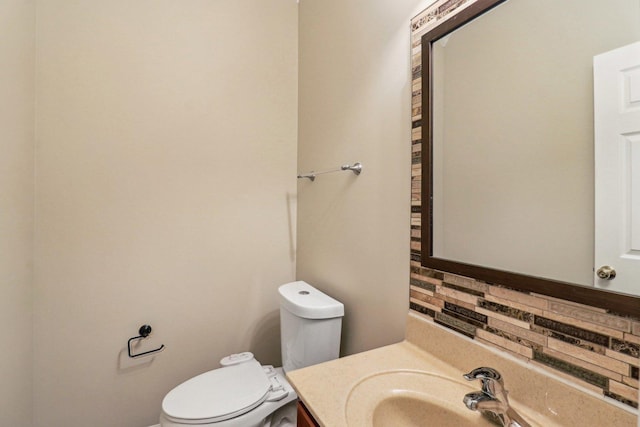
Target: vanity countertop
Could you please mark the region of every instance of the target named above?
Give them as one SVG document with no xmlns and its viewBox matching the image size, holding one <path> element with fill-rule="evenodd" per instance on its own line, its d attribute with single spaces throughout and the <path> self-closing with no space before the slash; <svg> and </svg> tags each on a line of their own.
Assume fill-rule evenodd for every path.
<svg viewBox="0 0 640 427">
<path fill-rule="evenodd" d="M 287 376 L 300 398 L 319 424 L 324 427 L 355 427 L 347 423 L 346 406 L 352 390 L 365 379 L 387 372 L 426 372 L 463 383 L 462 375 L 477 367 L 486 366 L 494 368 L 502 373 L 512 406 L 533 425 L 576 427 L 596 426 L 637 427 L 637 412 L 623 406 L 590 390 L 577 388 L 561 377 L 553 377 L 535 366 L 501 353 L 489 347 L 443 328 L 427 318 L 411 312 L 407 317 L 406 340 L 402 342 L 301 369 L 289 372 Z M 479 390 L 480 386 L 477 382 L 469 385 Z M 461 394 L 458 403 L 463 406 Z M 364 422 L 357 427 L 364 427 Z"/>
</svg>

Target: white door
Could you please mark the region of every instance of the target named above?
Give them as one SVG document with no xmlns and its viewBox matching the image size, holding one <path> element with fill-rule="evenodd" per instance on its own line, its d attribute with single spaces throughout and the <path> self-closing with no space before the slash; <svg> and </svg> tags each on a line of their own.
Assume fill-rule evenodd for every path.
<svg viewBox="0 0 640 427">
<path fill-rule="evenodd" d="M 640 294 L 640 42 L 638 42 L 594 57 L 594 104 L 595 138 L 595 286 L 601 288 L 623 293 Z M 615 270 L 615 278 L 602 278 L 614 275 L 606 270 L 607 266 Z"/>
</svg>

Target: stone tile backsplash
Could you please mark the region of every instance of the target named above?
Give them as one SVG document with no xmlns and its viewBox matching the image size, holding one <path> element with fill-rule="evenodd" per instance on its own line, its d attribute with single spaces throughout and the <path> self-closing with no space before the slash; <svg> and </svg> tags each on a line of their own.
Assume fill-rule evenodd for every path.
<svg viewBox="0 0 640 427">
<path fill-rule="evenodd" d="M 457 332 L 507 352 L 517 357 L 567 376 L 582 386 L 604 394 L 637 409 L 640 359 L 640 337 L 636 334 L 640 321 L 609 314 L 600 309 L 544 296 L 483 283 L 472 279 L 424 268 L 413 260 L 411 269 L 410 308 L 433 318 L 435 322 Z"/>
<path fill-rule="evenodd" d="M 410 309 L 431 317 L 435 322 L 452 330 L 507 352 L 528 362 L 553 372 L 585 387 L 638 409 L 638 395 L 640 364 L 640 320 L 616 315 L 600 309 L 529 292 L 516 291 L 505 287 L 422 267 L 420 263 L 421 159 L 422 142 L 420 37 L 440 22 L 475 2 L 475 0 L 439 0 L 413 19 L 411 24 L 413 81 L 412 88 L 412 206 L 411 231 Z"/>
</svg>

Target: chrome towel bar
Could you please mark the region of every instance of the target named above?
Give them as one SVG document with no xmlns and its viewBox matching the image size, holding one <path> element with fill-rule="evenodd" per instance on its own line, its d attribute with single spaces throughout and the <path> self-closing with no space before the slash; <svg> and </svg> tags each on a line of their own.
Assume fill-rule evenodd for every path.
<svg viewBox="0 0 640 427">
<path fill-rule="evenodd" d="M 362 171 L 363 167 L 361 163 L 357 162 L 352 165 L 347 164 L 342 166 L 331 169 L 315 172 L 317 171 L 311 171 L 307 173 L 300 174 L 296 177 L 299 179 L 302 178 L 306 178 L 313 182 L 318 174 L 319 175 L 349 170 L 353 172 L 355 175 L 359 175 Z"/>
</svg>

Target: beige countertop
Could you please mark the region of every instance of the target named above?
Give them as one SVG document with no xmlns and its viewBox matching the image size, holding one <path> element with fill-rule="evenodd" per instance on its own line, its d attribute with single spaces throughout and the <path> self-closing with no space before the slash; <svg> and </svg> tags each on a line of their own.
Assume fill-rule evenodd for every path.
<svg viewBox="0 0 640 427">
<path fill-rule="evenodd" d="M 637 411 L 625 408 L 609 399 L 588 390 L 580 390 L 561 377 L 554 377 L 538 368 L 439 326 L 421 315 L 410 313 L 407 318 L 406 341 L 290 372 L 286 375 L 301 399 L 322 427 L 366 427 L 366 423 L 358 425 L 347 423 L 346 407 L 352 391 L 365 379 L 387 372 L 409 371 L 432 374 L 450 379 L 471 390 L 479 390 L 479 383 L 466 383 L 462 378 L 463 374 L 479 366 L 493 367 L 502 373 L 512 406 L 532 425 L 574 427 L 600 426 L 637 427 Z M 462 406 L 463 393 L 457 402 Z"/>
</svg>

